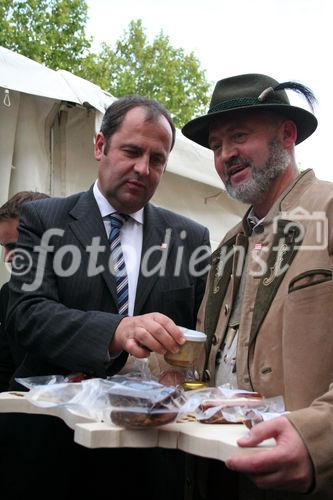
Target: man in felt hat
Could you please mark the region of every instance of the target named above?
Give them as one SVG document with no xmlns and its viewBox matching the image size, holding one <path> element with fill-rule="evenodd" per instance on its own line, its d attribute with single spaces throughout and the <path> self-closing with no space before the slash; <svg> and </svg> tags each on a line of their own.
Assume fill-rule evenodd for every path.
<svg viewBox="0 0 333 500">
<path fill-rule="evenodd" d="M 254 447 L 267 438 L 275 438 L 276 446 L 272 449 L 249 455 L 236 454 L 225 463 L 231 470 L 239 472 L 240 498 L 290 499 L 303 498 L 302 493 L 312 493 L 315 499 L 333 498 L 333 338 L 331 334 L 333 322 L 333 283 L 332 276 L 333 258 L 333 184 L 317 180 L 312 170 L 299 172 L 295 158 L 295 145 L 309 137 L 316 130 L 317 120 L 310 111 L 291 105 L 284 89 L 291 89 L 303 95 L 311 105 L 315 99 L 309 88 L 294 82 L 279 83 L 266 75 L 248 74 L 224 79 L 216 84 L 208 113 L 187 123 L 183 129 L 184 135 L 196 142 L 213 150 L 215 166 L 229 194 L 250 206 L 241 222 L 228 233 L 212 257 L 212 265 L 203 302 L 199 312 L 198 325 L 208 336 L 206 361 L 202 376 L 213 385 L 229 383 L 232 387 L 257 391 L 266 397 L 282 395 L 289 414 L 255 425 L 247 436 L 238 441 L 240 447 Z"/>
</svg>

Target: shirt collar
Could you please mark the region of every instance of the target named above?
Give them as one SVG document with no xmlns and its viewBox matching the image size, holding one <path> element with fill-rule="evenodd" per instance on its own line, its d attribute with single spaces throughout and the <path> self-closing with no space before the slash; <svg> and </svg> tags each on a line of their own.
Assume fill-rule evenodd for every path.
<svg viewBox="0 0 333 500">
<path fill-rule="evenodd" d="M 116 211 L 105 197 L 100 190 L 98 186 L 98 180 L 96 180 L 93 187 L 93 193 L 103 219 Z M 144 207 L 138 211 L 130 214 L 129 214 L 132 219 L 141 224 L 143 224 L 144 220 Z"/>
<path fill-rule="evenodd" d="M 252 207 L 249 212 L 247 216 L 247 220 L 248 224 L 252 229 L 252 230 L 256 227 L 262 224 L 265 219 L 265 218 L 260 219 L 255 215 L 253 207 Z"/>
</svg>

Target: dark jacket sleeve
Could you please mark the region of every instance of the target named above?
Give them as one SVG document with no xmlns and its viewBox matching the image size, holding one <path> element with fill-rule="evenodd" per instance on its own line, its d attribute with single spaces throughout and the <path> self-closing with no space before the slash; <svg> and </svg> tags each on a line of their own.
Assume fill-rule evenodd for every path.
<svg viewBox="0 0 333 500">
<path fill-rule="evenodd" d="M 46 229 L 38 212 L 35 204 L 27 204 L 22 209 L 19 228 L 19 238 L 16 251 L 17 259 L 13 266 L 10 284 L 10 294 L 7 318 L 7 328 L 10 335 L 14 337 L 17 345 L 23 347 L 25 351 L 38 360 L 43 360 L 44 365 L 74 372 L 83 372 L 97 376 L 103 377 L 109 374 L 110 364 L 107 357 L 108 348 L 115 330 L 123 317 L 116 314 L 94 310 L 85 310 L 84 304 L 78 308 L 68 307 L 60 300 L 58 290 L 58 278 L 54 270 L 54 239 L 48 242 L 49 248 L 40 248 L 43 235 Z M 78 285 L 84 279 L 82 274 L 78 280 Z"/>
</svg>

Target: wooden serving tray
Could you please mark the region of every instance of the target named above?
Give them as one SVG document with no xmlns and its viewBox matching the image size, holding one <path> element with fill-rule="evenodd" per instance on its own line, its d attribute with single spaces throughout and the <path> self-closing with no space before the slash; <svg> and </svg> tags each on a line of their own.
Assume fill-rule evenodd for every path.
<svg viewBox="0 0 333 500">
<path fill-rule="evenodd" d="M 173 423 L 154 428 L 135 430 L 127 429 L 114 425 L 95 421 L 64 407 L 43 408 L 35 406 L 27 397 L 25 392 L 5 392 L 0 394 L 0 413 L 14 412 L 19 413 L 43 414 L 60 417 L 74 432 L 74 441 L 81 445 L 90 448 L 108 447 L 113 448 L 130 447 L 143 448 L 156 447 L 178 449 L 192 454 L 210 458 L 219 459 L 224 461 L 236 453 L 249 454 L 262 451 L 275 445 L 275 440 L 268 440 L 255 448 L 241 448 L 237 446 L 237 440 L 248 431 L 244 425 L 232 424 L 202 424 L 197 422 Z"/>
</svg>

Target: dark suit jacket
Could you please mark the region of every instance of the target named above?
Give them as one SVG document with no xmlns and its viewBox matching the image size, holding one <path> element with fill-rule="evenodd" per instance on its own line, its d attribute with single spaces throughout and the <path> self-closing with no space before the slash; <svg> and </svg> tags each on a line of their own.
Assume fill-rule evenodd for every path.
<svg viewBox="0 0 333 500">
<path fill-rule="evenodd" d="M 0 291 L 0 392 L 4 391 L 8 391 L 9 387 L 9 383 L 12 376 L 15 371 L 15 366 L 12 354 L 10 348 L 8 340 L 7 333 L 5 326 L 6 313 L 8 305 L 9 295 L 8 283 L 5 283 L 2 287 Z"/>
<path fill-rule="evenodd" d="M 111 362 L 107 361 L 108 346 L 122 317 L 117 314 L 115 280 L 109 270 L 110 252 L 104 225 L 91 189 L 87 192 L 62 199 L 47 199 L 27 204 L 22 208 L 19 230 L 18 253 L 21 248 L 31 255 L 32 267 L 26 258 L 27 272 L 17 275 L 14 267 L 10 284 L 11 292 L 7 320 L 7 327 L 11 341 L 18 347 L 15 376 L 23 377 L 56 373 L 83 372 L 93 376 L 104 377 L 119 370 L 126 360 L 126 354 Z M 163 277 L 156 272 L 146 277 L 141 272 L 138 279 L 134 315 L 156 311 L 168 315 L 179 325 L 194 329 L 198 307 L 203 296 L 206 276 L 194 277 L 189 271 L 190 257 L 197 248 L 203 245 L 209 245 L 208 232 L 206 228 L 188 219 L 164 209 L 148 204 L 145 208 L 142 257 L 153 247 L 148 263 L 151 271 L 161 262 L 162 254 L 167 253 Z M 38 265 L 42 260 L 38 252 L 32 252 L 33 247 L 40 244 L 44 232 L 57 227 L 60 234 L 51 238 L 44 265 L 40 266 L 43 278 L 37 290 L 22 292 L 22 285 L 34 283 Z M 97 237 L 106 250 L 98 255 L 96 267 L 103 266 L 104 272 L 88 277 L 88 267 L 89 253 L 85 250 Z M 72 245 L 77 255 L 73 261 L 71 252 L 64 253 L 61 265 L 63 270 L 74 264 L 77 270 L 69 276 L 60 276 L 54 272 L 61 251 L 65 245 Z M 197 266 L 197 270 L 207 267 L 207 258 Z M 180 252 L 184 253 L 178 270 L 176 261 Z M 168 248 L 160 248 L 165 241 Z M 80 265 L 76 266 L 77 258 L 81 260 Z M 172 234 L 168 242 L 168 230 Z"/>
<path fill-rule="evenodd" d="M 24 377 L 51 374 L 66 374 L 72 372 L 84 372 L 100 378 L 117 372 L 126 360 L 125 354 L 110 362 L 107 358 L 108 346 L 122 317 L 117 314 L 115 281 L 108 269 L 109 245 L 98 207 L 91 190 L 63 199 L 47 199 L 23 205 L 20 219 L 18 249 L 24 249 L 31 257 L 31 270 L 27 258 L 22 259 L 25 274 L 17 275 L 13 269 L 10 285 L 11 290 L 7 321 L 10 344 L 15 356 L 16 369 L 14 377 Z M 36 498 L 45 498 L 45 491 L 36 489 L 37 484 L 47 489 L 47 494 L 63 498 L 105 498 L 109 495 L 115 498 L 142 497 L 153 500 L 166 498 L 181 499 L 184 479 L 184 455 L 170 450 L 88 450 L 73 443 L 73 433 L 58 419 L 36 415 L 8 415 L 0 423 L 0 446 L 3 450 L 0 456 L 0 468 L 4 473 L 2 492 L 16 499 L 29 492 Z M 149 270 L 159 263 L 163 253 L 167 253 L 164 275 L 139 276 L 135 304 L 135 315 L 156 311 L 168 315 L 179 325 L 195 328 L 197 311 L 204 293 L 205 275 L 196 278 L 189 271 L 190 256 L 198 247 L 209 244 L 207 229 L 184 217 L 148 204 L 145 209 L 142 257 L 152 247 Z M 33 247 L 40 244 L 44 232 L 53 228 L 61 229 L 60 235 L 52 237 L 49 246 L 54 247 L 47 252 L 41 285 L 36 290 L 22 292 L 22 285 L 34 283 L 38 261 L 38 252 L 32 252 Z M 74 274 L 68 277 L 54 273 L 54 266 L 64 245 L 73 245 L 80 253 L 81 263 Z M 95 266 L 104 266 L 104 272 L 87 277 L 88 254 L 85 250 L 94 237 L 100 237 L 100 244 L 107 248 L 99 255 Z M 63 256 L 62 268 L 66 270 L 73 262 L 68 252 Z M 197 271 L 206 267 L 208 262 L 208 257 L 195 267 Z M 120 481 L 126 471 L 130 481 Z M 166 230 L 171 230 L 170 242 L 166 236 Z M 13 380 L 11 388 L 20 388 Z M 161 243 L 166 243 L 166 249 L 161 248 Z"/>
</svg>

